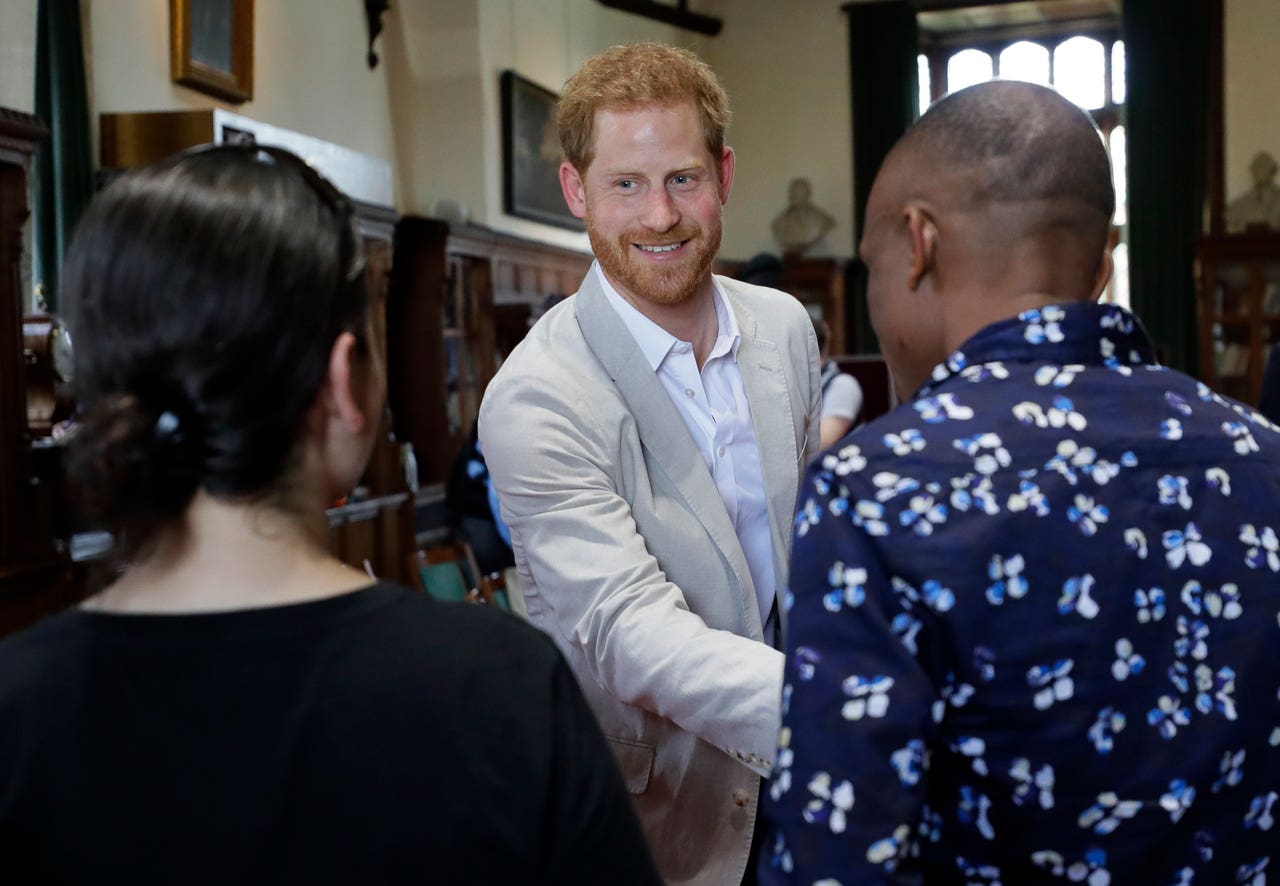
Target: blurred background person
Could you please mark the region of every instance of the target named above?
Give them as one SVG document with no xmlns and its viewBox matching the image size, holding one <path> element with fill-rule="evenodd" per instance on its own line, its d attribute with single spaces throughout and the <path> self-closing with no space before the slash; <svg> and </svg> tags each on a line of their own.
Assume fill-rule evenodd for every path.
<svg viewBox="0 0 1280 886">
<path fill-rule="evenodd" d="M 452 463 L 445 488 L 445 499 L 449 524 L 459 538 L 467 543 L 474 553 L 479 569 L 486 575 L 506 569 L 514 565 L 514 557 L 511 549 L 509 532 L 495 505 L 496 497 L 485 460 L 480 448 L 477 435 L 477 426 L 474 422 L 465 443 Z"/>
<path fill-rule="evenodd" d="M 860 384 L 852 375 L 843 372 L 829 354 L 830 329 L 824 319 L 812 318 L 820 353 L 822 397 L 820 419 L 820 448 L 824 449 L 840 439 L 853 428 L 862 407 L 863 393 Z"/>
</svg>

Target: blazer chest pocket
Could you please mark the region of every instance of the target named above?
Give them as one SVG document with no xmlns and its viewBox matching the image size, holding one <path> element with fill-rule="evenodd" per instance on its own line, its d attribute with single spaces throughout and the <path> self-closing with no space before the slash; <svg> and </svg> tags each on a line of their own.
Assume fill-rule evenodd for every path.
<svg viewBox="0 0 1280 886">
<path fill-rule="evenodd" d="M 628 739 L 605 736 L 612 751 L 629 794 L 642 794 L 647 788 L 650 778 L 655 752 L 652 745 Z"/>
</svg>

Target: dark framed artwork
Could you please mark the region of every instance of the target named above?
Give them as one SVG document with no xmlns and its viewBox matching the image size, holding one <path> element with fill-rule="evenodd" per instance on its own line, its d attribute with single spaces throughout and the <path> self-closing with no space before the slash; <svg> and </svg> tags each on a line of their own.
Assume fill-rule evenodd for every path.
<svg viewBox="0 0 1280 886">
<path fill-rule="evenodd" d="M 585 224 L 571 213 L 564 199 L 559 182 L 561 151 L 554 121 L 556 94 L 520 76 L 508 69 L 501 76 L 504 203 L 504 211 L 512 215 L 577 231 L 585 230 Z"/>
<path fill-rule="evenodd" d="M 170 0 L 171 50 L 171 77 L 173 81 L 235 103 L 242 103 L 253 98 L 253 79 L 254 0 Z"/>
</svg>

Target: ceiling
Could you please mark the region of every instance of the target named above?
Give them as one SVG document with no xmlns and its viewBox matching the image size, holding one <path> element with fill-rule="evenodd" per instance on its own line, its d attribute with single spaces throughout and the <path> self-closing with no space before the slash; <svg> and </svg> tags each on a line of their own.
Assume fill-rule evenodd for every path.
<svg viewBox="0 0 1280 886">
<path fill-rule="evenodd" d="M 941 3 L 919 3 L 926 11 L 918 12 L 917 21 L 922 32 L 942 35 L 958 31 L 1054 26 L 1067 21 L 1078 21 L 1094 23 L 1118 23 L 1122 5 L 1121 0 L 1026 0 L 988 5 L 960 6 L 951 0 Z"/>
</svg>

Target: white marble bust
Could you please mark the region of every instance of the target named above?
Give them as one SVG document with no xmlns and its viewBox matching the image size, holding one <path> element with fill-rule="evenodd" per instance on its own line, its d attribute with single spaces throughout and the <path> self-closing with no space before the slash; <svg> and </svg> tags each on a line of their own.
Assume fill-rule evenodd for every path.
<svg viewBox="0 0 1280 886">
<path fill-rule="evenodd" d="M 801 255 L 835 226 L 836 222 L 830 215 L 811 203 L 812 187 L 808 179 L 798 176 L 789 183 L 788 206 L 772 221 L 772 230 L 785 255 Z"/>
<path fill-rule="evenodd" d="M 1274 231 L 1280 231 L 1280 189 L 1274 182 L 1277 171 L 1277 163 L 1270 153 L 1262 151 L 1256 154 L 1250 165 L 1250 171 L 1254 184 L 1251 190 L 1231 201 L 1226 208 L 1225 218 L 1228 233 L 1240 233 L 1252 226 L 1262 225 Z"/>
</svg>

